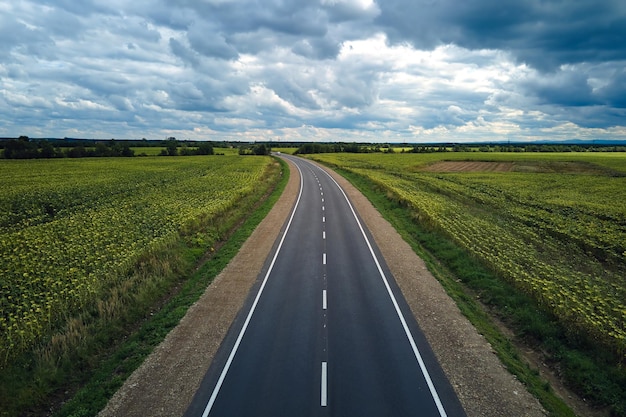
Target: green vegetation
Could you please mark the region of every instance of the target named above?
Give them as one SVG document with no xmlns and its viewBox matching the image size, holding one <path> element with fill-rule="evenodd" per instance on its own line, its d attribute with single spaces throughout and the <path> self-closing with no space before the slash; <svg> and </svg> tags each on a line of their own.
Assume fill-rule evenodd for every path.
<svg viewBox="0 0 626 417">
<path fill-rule="evenodd" d="M 247 146 L 243 145 L 239 146 L 239 155 L 269 155 L 271 152 L 271 147 L 265 144 L 261 143 L 262 144 L 258 144 Z"/>
<path fill-rule="evenodd" d="M 343 153 L 417 153 L 421 154 L 438 153 L 463 153 L 470 152 L 493 153 L 543 153 L 566 152 L 626 152 L 626 146 L 621 142 L 617 144 L 594 144 L 590 143 L 577 145 L 567 144 L 531 144 L 525 143 L 503 144 L 475 144 L 471 145 L 461 144 L 418 145 L 402 144 L 397 145 L 385 144 L 357 143 L 352 142 L 348 143 L 343 142 L 327 143 L 307 143 L 293 144 L 298 147 L 295 154 Z"/>
<path fill-rule="evenodd" d="M 163 156 L 185 156 L 223 154 L 234 147 L 247 149 L 249 144 L 202 141 L 180 141 L 173 137 L 162 140 L 118 140 L 112 139 L 108 140 L 88 139 L 31 139 L 26 136 L 22 136 L 16 139 L 0 138 L 0 158 L 9 159 L 42 159 L 65 158 L 104 157 Z M 220 152 L 215 152 L 215 148 L 219 148 Z"/>
<path fill-rule="evenodd" d="M 340 169 L 370 195 L 382 195 L 398 209 L 386 209 L 395 225 L 400 214 L 413 220 L 401 228 L 406 238 L 431 253 L 470 288 L 528 344 L 546 354 L 546 360 L 559 369 L 562 377 L 590 403 L 599 406 L 610 406 L 614 415 L 626 416 L 626 281 L 626 158 L 625 154 L 484 154 L 478 153 L 380 154 L 316 154 L 315 159 Z M 509 163 L 505 172 L 456 172 L 440 162 L 444 160 Z M 449 291 L 454 284 L 444 284 Z M 563 415 L 549 407 L 555 415 Z"/>
<path fill-rule="evenodd" d="M 86 376 L 136 324 L 153 314 L 171 325 L 152 324 L 150 338 L 162 338 L 190 303 L 189 290 L 195 299 L 214 275 L 205 268 L 187 283 L 184 279 L 206 253 L 212 254 L 233 229 L 275 185 L 280 173 L 279 164 L 266 157 L 241 157 L 234 155 L 212 157 L 5 161 L 0 161 L 0 171 L 5 180 L 0 198 L 0 312 L 0 358 L 2 370 L 0 380 L 0 415 L 15 415 L 53 395 L 57 387 L 80 385 Z M 121 383 L 118 373 L 136 366 L 136 355 L 149 350 L 141 336 L 139 353 L 132 353 L 132 362 L 116 372 L 113 385 Z M 182 296 L 174 297 L 175 306 L 161 309 L 154 304 L 177 293 L 172 288 L 181 288 Z"/>
<path fill-rule="evenodd" d="M 293 147 L 286 147 L 288 146 L 283 147 L 279 147 L 273 146 L 272 149 L 273 152 L 279 152 L 285 154 L 294 154 L 297 150 L 299 148 Z"/>
</svg>

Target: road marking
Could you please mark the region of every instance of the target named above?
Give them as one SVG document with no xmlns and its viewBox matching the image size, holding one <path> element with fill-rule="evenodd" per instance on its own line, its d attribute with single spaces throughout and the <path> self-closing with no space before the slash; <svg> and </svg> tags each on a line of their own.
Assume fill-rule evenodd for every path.
<svg viewBox="0 0 626 417">
<path fill-rule="evenodd" d="M 325 211 L 325 206 L 322 206 L 322 211 Z"/>
<path fill-rule="evenodd" d="M 327 171 L 322 170 L 336 185 L 343 195 L 351 211 L 356 222 L 367 245 L 388 293 L 413 351 L 427 384 L 434 401 L 441 417 L 448 417 L 445 410 L 421 355 L 414 339 L 389 284 L 385 274 L 375 254 L 371 244 L 357 215 L 344 190 Z"/>
<path fill-rule="evenodd" d="M 323 253 L 323 265 L 326 265 L 326 253 Z"/>
<path fill-rule="evenodd" d="M 327 404 L 327 362 L 322 362 L 321 373 L 321 406 L 326 408 Z"/>
<path fill-rule="evenodd" d="M 324 241 L 326 239 L 326 235 L 324 230 L 323 232 L 323 237 Z"/>
<path fill-rule="evenodd" d="M 323 310 L 326 310 L 327 308 L 327 290 L 324 289 L 322 293 L 322 306 Z"/>
<path fill-rule="evenodd" d="M 247 328 L 274 266 L 292 222 L 301 199 L 303 187 L 303 174 L 297 164 L 294 164 L 300 173 L 300 191 L 297 199 L 288 222 L 267 272 L 255 298 L 249 312 L 232 349 L 209 400 L 201 417 L 208 417 L 208 416 L 215 401 L 229 369 Z"/>
<path fill-rule="evenodd" d="M 322 217 L 322 222 L 325 223 L 325 216 Z"/>
</svg>

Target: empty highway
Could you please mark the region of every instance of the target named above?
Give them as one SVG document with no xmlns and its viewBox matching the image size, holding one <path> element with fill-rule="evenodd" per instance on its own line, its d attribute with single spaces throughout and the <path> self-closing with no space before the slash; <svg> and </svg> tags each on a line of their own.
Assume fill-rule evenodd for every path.
<svg viewBox="0 0 626 417">
<path fill-rule="evenodd" d="M 465 416 L 462 408 L 410 312 L 373 240 L 340 187 L 324 170 L 305 160 L 283 155 L 295 163 L 301 176 L 300 192 L 292 212 L 281 233 L 244 307 L 233 324 L 185 415 L 193 416 Z"/>
</svg>

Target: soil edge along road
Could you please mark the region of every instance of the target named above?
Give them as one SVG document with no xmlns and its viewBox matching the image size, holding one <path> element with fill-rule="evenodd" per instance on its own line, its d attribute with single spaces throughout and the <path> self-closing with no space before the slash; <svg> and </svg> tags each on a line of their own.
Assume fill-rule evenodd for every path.
<svg viewBox="0 0 626 417">
<path fill-rule="evenodd" d="M 243 247 L 240 252 L 191 309 L 179 325 L 131 377 L 109 403 L 101 415 L 125 415 L 129 416 L 158 415 L 167 416 L 184 414 L 206 371 L 235 316 L 242 306 L 277 239 L 280 227 L 288 217 L 298 193 L 299 173 L 293 166 L 290 183 L 276 206 Z M 537 402 L 501 365 L 488 345 L 460 313 L 438 283 L 428 272 L 423 263 L 393 229 L 372 207 L 366 199 L 341 178 L 332 174 L 348 195 L 360 217 L 370 231 L 412 312 L 415 316 L 468 416 L 498 416 L 505 415 L 540 416 L 545 414 Z M 311 393 L 320 408 L 326 400 L 328 407 L 323 407 L 331 416 L 334 403 L 332 381 L 326 387 L 326 399 L 322 381 L 325 376 L 330 381 L 340 373 L 335 362 L 321 360 L 324 353 L 324 348 L 310 354 L 320 361 L 315 367 L 316 381 L 312 384 Z M 328 303 L 328 315 L 337 314 L 343 306 L 336 304 L 332 309 L 331 294 L 339 293 L 345 289 L 328 287 L 327 294 L 320 290 L 319 307 Z M 333 346 L 333 340 L 342 337 L 331 331 L 328 340 L 328 351 L 337 353 L 343 343 Z M 326 259 L 319 262 L 322 273 Z M 339 269 L 341 265 L 333 265 L 333 269 Z M 253 294 L 261 283 L 257 282 Z"/>
</svg>

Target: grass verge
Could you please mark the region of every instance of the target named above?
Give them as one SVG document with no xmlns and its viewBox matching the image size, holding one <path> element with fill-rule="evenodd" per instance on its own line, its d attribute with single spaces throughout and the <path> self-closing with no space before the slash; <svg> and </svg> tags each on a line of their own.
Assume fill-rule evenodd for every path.
<svg viewBox="0 0 626 417">
<path fill-rule="evenodd" d="M 417 254 L 424 259 L 429 269 L 478 331 L 484 335 L 508 370 L 513 373 L 542 404 L 551 416 L 567 417 L 576 415 L 567 404 L 552 391 L 550 384 L 538 374 L 519 353 L 516 343 L 521 343 L 544 353 L 555 369 L 559 369 L 563 380 L 593 406 L 599 409 L 608 407 L 612 416 L 626 416 L 626 400 L 624 371 L 615 367 L 615 359 L 573 337 L 560 327 L 555 318 L 537 308 L 535 302 L 500 279 L 488 269 L 445 236 L 416 222 L 410 210 L 401 202 L 389 197 L 386 192 L 365 178 L 335 166 L 333 168 L 359 189 L 412 247 Z M 503 334 L 491 315 L 503 322 L 517 334 L 513 340 Z"/>
<path fill-rule="evenodd" d="M 212 222 L 206 230 L 194 230 L 177 238 L 158 250 L 147 254 L 129 275 L 124 288 L 113 287 L 109 298 L 69 321 L 63 336 L 76 334 L 73 350 L 59 355 L 43 352 L 29 352 L 5 369 L 0 377 L 1 399 L 0 416 L 29 416 L 40 415 L 71 416 L 92 416 L 97 414 L 126 379 L 178 323 L 188 309 L 203 293 L 214 278 L 236 254 L 243 243 L 271 209 L 282 193 L 289 179 L 289 169 L 283 161 L 276 158 L 281 168 L 268 175 L 266 185 L 241 201 L 233 208 Z M 121 312 L 106 314 L 116 304 L 122 304 Z"/>
</svg>

